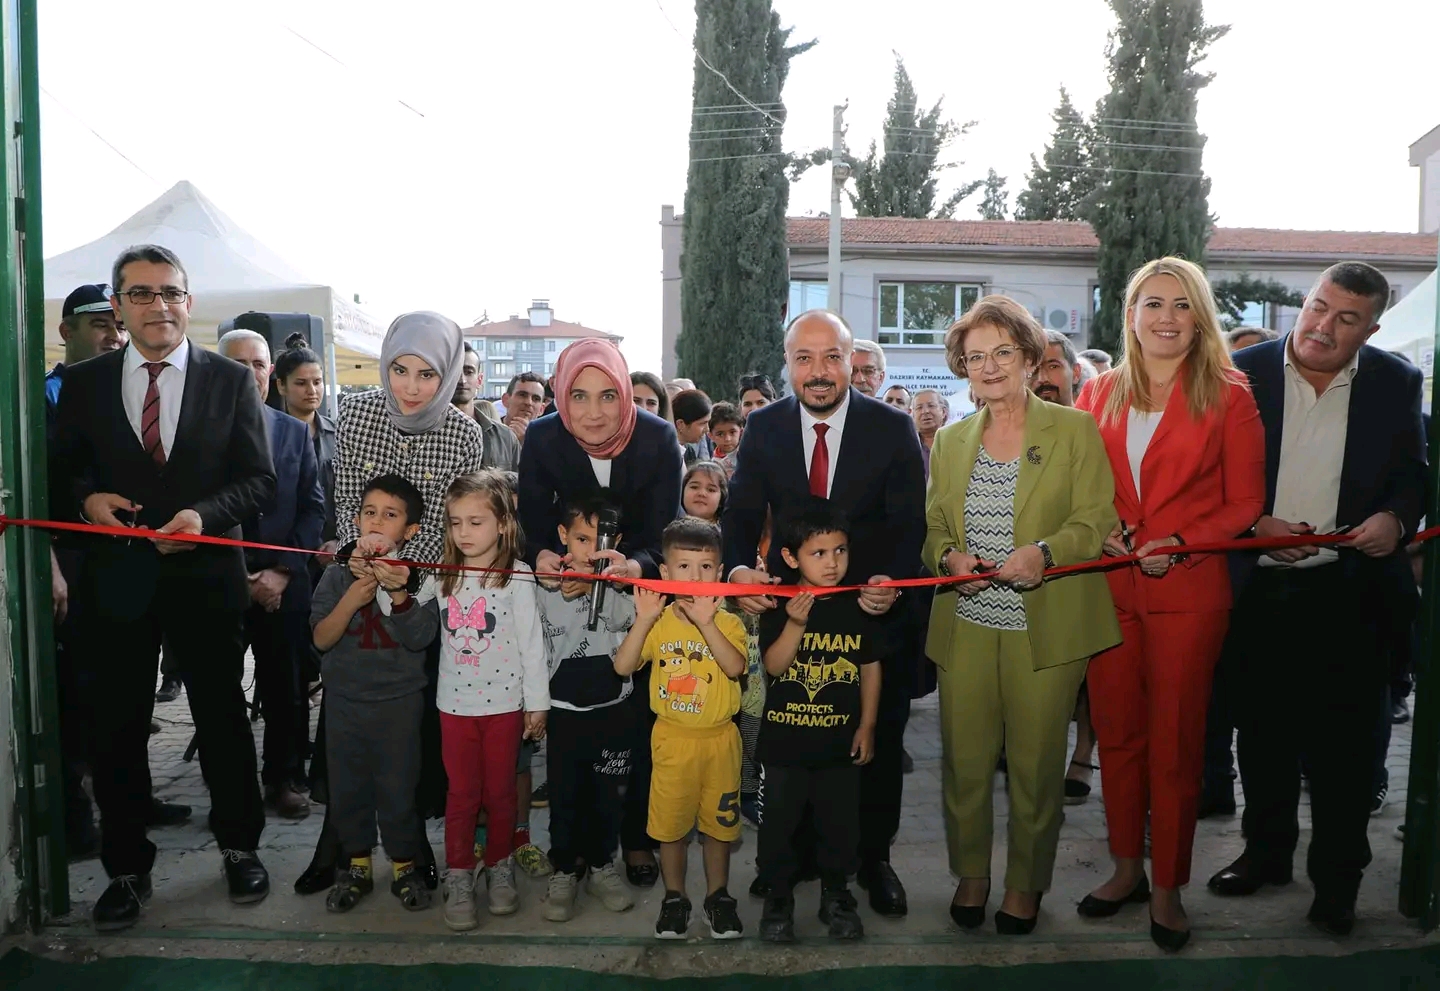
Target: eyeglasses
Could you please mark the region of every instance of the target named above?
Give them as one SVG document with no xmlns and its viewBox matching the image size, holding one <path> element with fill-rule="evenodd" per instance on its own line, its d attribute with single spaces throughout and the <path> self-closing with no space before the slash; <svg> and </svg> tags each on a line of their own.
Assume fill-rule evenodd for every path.
<svg viewBox="0 0 1440 991">
<path fill-rule="evenodd" d="M 146 289 L 136 288 L 120 293 L 137 305 L 145 305 L 153 302 L 158 295 L 166 304 L 179 304 L 184 302 L 190 295 L 188 291 L 174 288 L 167 288 L 157 291 Z"/>
<path fill-rule="evenodd" d="M 965 355 L 964 359 L 967 369 L 976 370 L 983 369 L 988 359 L 993 359 L 997 366 L 1003 368 L 1011 366 L 1016 362 L 1021 352 L 1017 347 L 1009 346 L 1002 346 L 989 352 L 975 352 Z"/>
</svg>

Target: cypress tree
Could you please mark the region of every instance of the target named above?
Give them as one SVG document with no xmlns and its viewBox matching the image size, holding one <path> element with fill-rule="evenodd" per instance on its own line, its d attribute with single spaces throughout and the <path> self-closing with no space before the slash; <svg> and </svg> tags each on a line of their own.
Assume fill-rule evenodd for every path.
<svg viewBox="0 0 1440 991">
<path fill-rule="evenodd" d="M 787 46 L 790 30 L 782 28 L 769 0 L 697 0 L 692 130 L 683 220 L 681 302 L 682 328 L 676 347 L 679 372 L 716 399 L 730 396 L 741 373 L 762 372 L 777 377 L 783 363 L 783 322 L 789 284 L 786 239 L 786 213 L 789 189 L 782 138 L 785 110 L 781 95 L 790 59 L 815 43 Z"/>
<path fill-rule="evenodd" d="M 1100 102 L 1096 121 L 1096 163 L 1103 171 L 1092 220 L 1099 243 L 1098 275 L 1100 306 L 1092 334 L 1092 345 L 1114 352 L 1121 346 L 1124 291 L 1130 273 L 1150 259 L 1175 254 L 1201 264 L 1213 221 L 1208 208 L 1209 180 L 1203 176 L 1201 159 L 1205 140 L 1196 127 L 1197 95 L 1213 76 L 1196 70 L 1211 44 L 1226 33 L 1229 27 L 1206 25 L 1200 0 L 1107 0 L 1118 20 L 1107 45 L 1110 91 Z"/>
<path fill-rule="evenodd" d="M 1019 220 L 1086 220 L 1086 210 L 1098 183 L 1092 153 L 1093 133 L 1091 126 L 1072 103 L 1067 90 L 1062 86 L 1060 90 L 1060 102 L 1051 115 L 1054 126 L 1051 139 L 1043 153 L 1043 164 L 1032 155 L 1027 187 L 1017 196 L 1015 217 Z"/>
<path fill-rule="evenodd" d="M 1008 193 L 1006 192 L 1007 180 L 991 168 L 983 182 L 984 195 L 978 211 L 981 219 L 988 220 L 1006 220 L 1008 211 Z"/>
</svg>

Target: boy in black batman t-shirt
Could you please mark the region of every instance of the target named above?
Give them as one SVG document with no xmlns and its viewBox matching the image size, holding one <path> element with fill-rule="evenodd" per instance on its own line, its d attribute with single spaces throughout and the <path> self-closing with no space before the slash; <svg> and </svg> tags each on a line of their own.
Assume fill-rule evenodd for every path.
<svg viewBox="0 0 1440 991">
<path fill-rule="evenodd" d="M 760 830 L 757 861 L 760 879 L 770 887 L 761 920 L 761 939 L 777 942 L 794 941 L 792 881 L 799 861 L 793 837 L 808 805 L 812 808 L 822 886 L 819 916 L 835 939 L 857 939 L 864 930 L 847 883 L 855 867 L 859 838 L 859 767 L 871 761 L 881 684 L 882 629 L 876 621 L 861 610 L 856 592 L 818 598 L 806 592 L 789 599 L 786 607 L 762 615 L 758 640 L 769 681 L 757 752 L 764 767 L 766 807 Z M 781 523 L 780 536 L 785 563 L 799 571 L 802 583 L 815 587 L 838 587 L 847 571 L 849 526 L 843 515 L 826 500 L 814 499 L 801 513 Z"/>
</svg>

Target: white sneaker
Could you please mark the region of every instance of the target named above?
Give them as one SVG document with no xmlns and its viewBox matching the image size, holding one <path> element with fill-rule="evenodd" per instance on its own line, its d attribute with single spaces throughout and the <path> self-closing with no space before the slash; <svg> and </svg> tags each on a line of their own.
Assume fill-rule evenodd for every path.
<svg viewBox="0 0 1440 991">
<path fill-rule="evenodd" d="M 450 869 L 445 872 L 443 880 L 444 920 L 447 927 L 453 931 L 460 932 L 476 929 L 479 925 L 476 905 L 474 898 L 474 884 L 475 876 L 470 870 Z"/>
<path fill-rule="evenodd" d="M 488 888 L 488 909 L 491 915 L 506 915 L 515 913 L 519 906 L 518 890 L 516 886 L 514 861 L 508 858 L 486 869 Z"/>
<path fill-rule="evenodd" d="M 613 912 L 623 912 L 633 907 L 634 903 L 633 897 L 614 864 L 610 863 L 596 869 L 592 870 L 586 882 L 586 892 L 599 899 L 606 909 Z"/>
<path fill-rule="evenodd" d="M 556 872 L 549 878 L 545 909 L 543 913 L 545 919 L 552 922 L 567 922 L 573 917 L 578 890 L 576 878 L 570 874 L 562 872 Z"/>
</svg>

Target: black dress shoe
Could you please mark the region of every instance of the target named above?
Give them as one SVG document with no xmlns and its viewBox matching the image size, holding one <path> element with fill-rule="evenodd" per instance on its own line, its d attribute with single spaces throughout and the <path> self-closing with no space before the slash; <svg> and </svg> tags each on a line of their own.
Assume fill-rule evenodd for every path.
<svg viewBox="0 0 1440 991">
<path fill-rule="evenodd" d="M 192 808 L 187 805 L 164 802 L 153 798 L 146 816 L 146 826 L 154 828 L 160 828 L 178 825 L 188 820 L 192 814 Z"/>
<path fill-rule="evenodd" d="M 227 881 L 230 901 L 235 904 L 248 904 L 262 901 L 269 893 L 269 875 L 254 851 L 221 850 L 223 871 Z"/>
<path fill-rule="evenodd" d="M 182 692 L 182 685 L 180 679 L 173 677 L 165 677 L 160 688 L 156 693 L 155 698 L 156 703 L 168 703 L 176 700 Z"/>
<path fill-rule="evenodd" d="M 1255 893 L 1266 884 L 1282 885 L 1289 884 L 1293 877 L 1293 867 L 1288 864 L 1268 864 L 1251 857 L 1249 853 L 1244 853 L 1231 864 L 1211 877 L 1207 885 L 1211 891 L 1222 896 L 1247 896 Z"/>
<path fill-rule="evenodd" d="M 312 895 L 329 890 L 335 880 L 336 873 L 335 864 L 320 864 L 313 861 L 294 883 L 294 889 L 297 894 L 304 896 Z"/>
<path fill-rule="evenodd" d="M 972 930 L 981 927 L 985 921 L 986 907 L 991 888 L 987 882 L 985 901 L 977 905 L 972 906 L 956 904 L 952 899 L 949 909 L 952 920 L 962 929 Z"/>
<path fill-rule="evenodd" d="M 1152 914 L 1150 928 L 1150 934 L 1153 942 L 1162 950 L 1169 953 L 1176 953 L 1188 943 L 1190 936 L 1190 930 L 1174 930 L 1163 926 L 1154 920 Z"/>
<path fill-rule="evenodd" d="M 848 940 L 860 939 L 864 936 L 863 924 L 857 912 L 858 903 L 846 886 L 833 889 L 822 889 L 821 902 L 818 914 L 819 920 L 828 927 L 828 934 L 831 939 Z"/>
<path fill-rule="evenodd" d="M 762 941 L 780 943 L 795 943 L 794 918 L 794 898 L 784 898 L 766 898 L 760 922 L 759 937 Z"/>
<path fill-rule="evenodd" d="M 1347 936 L 1352 932 L 1356 919 L 1353 903 L 1320 896 L 1316 896 L 1306 918 L 1319 929 L 1328 935 L 1340 937 Z"/>
<path fill-rule="evenodd" d="M 770 884 L 764 880 L 758 874 L 749 887 L 749 895 L 756 898 L 769 899 L 771 894 L 772 888 Z"/>
<path fill-rule="evenodd" d="M 114 877 L 105 891 L 96 902 L 93 912 L 93 919 L 96 930 L 101 932 L 114 931 L 129 928 L 138 920 L 142 905 L 150 899 L 152 892 L 151 878 L 148 873 L 143 875 L 122 875 Z"/>
<path fill-rule="evenodd" d="M 907 750 L 902 749 L 902 756 L 901 761 L 902 773 L 907 775 L 914 773 L 914 762 L 913 757 L 909 754 Z"/>
<path fill-rule="evenodd" d="M 1125 898 L 1117 900 L 1103 899 L 1089 893 L 1077 906 L 1078 915 L 1088 918 L 1106 918 L 1115 916 L 1126 904 L 1143 904 L 1150 899 L 1150 889 L 1147 876 L 1142 875 L 1141 879 Z"/>
<path fill-rule="evenodd" d="M 1021 918 L 999 910 L 995 913 L 995 921 L 997 933 L 1001 935 L 1028 935 L 1034 930 L 1038 920 L 1038 913 L 1043 893 L 1037 895 L 1036 902 L 1036 915 L 1028 918 Z"/>
<path fill-rule="evenodd" d="M 878 914 L 887 918 L 897 919 L 905 917 L 908 911 L 907 897 L 904 887 L 890 864 L 885 861 L 876 861 L 863 865 L 857 875 L 857 883 L 868 892 L 871 908 Z"/>
<path fill-rule="evenodd" d="M 641 888 L 653 888 L 659 878 L 659 870 L 656 863 L 627 864 L 625 870 L 626 876 L 631 885 Z"/>
</svg>

